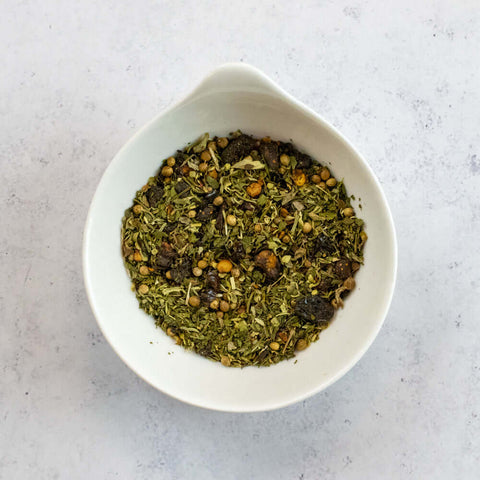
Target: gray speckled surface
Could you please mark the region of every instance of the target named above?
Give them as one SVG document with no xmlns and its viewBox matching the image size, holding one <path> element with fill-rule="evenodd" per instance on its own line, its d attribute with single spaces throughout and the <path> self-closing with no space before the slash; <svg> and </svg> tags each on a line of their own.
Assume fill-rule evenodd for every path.
<svg viewBox="0 0 480 480">
<path fill-rule="evenodd" d="M 480 259 L 478 240 L 480 233 L 480 8 L 477 1 L 347 1 L 261 2 L 249 0 L 226 2 L 85 1 L 81 2 L 3 0 L 0 7 L 0 50 L 3 66 L 0 87 L 0 198 L 3 209 L 0 234 L 1 275 L 0 280 L 0 478 L 43 479 L 151 479 L 360 479 L 477 478 L 480 465 Z M 117 357 L 100 334 L 84 294 L 80 256 L 83 224 L 91 196 L 109 160 L 137 128 L 190 89 L 210 69 L 227 60 L 241 60 L 255 65 L 342 130 L 366 156 L 379 178 L 390 201 L 397 227 L 400 252 L 398 283 L 391 311 L 377 340 L 359 364 L 333 387 L 300 404 L 264 414 L 226 414 L 201 410 L 167 398 L 137 378 Z"/>
</svg>

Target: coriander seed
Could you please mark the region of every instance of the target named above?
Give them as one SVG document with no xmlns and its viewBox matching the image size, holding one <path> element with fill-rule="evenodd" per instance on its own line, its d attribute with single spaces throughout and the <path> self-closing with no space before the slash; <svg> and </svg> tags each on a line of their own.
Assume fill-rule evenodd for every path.
<svg viewBox="0 0 480 480">
<path fill-rule="evenodd" d="M 203 162 L 207 162 L 211 159 L 211 155 L 209 151 L 207 150 L 206 150 L 201 153 L 200 157 Z"/>
<path fill-rule="evenodd" d="M 217 140 L 217 145 L 221 148 L 223 149 L 227 147 L 228 143 L 229 143 L 227 138 L 223 137 Z"/>
<path fill-rule="evenodd" d="M 320 173 L 320 176 L 323 181 L 325 181 L 329 179 L 330 177 L 330 172 L 328 168 L 324 167 L 323 167 Z"/>
<path fill-rule="evenodd" d="M 219 206 L 223 204 L 224 200 L 222 196 L 218 196 L 213 200 L 213 204 L 216 206 Z"/>
<path fill-rule="evenodd" d="M 333 177 L 332 177 L 327 180 L 326 181 L 326 185 L 329 187 L 335 187 L 335 186 L 337 183 L 336 179 Z"/>
<path fill-rule="evenodd" d="M 305 350 L 308 346 L 308 344 L 306 340 L 302 338 L 298 340 L 295 346 L 295 350 L 300 351 Z"/>
<path fill-rule="evenodd" d="M 228 312 L 230 308 L 230 304 L 227 301 L 223 300 L 220 303 L 220 310 L 223 312 Z"/>
<path fill-rule="evenodd" d="M 270 349 L 274 351 L 278 351 L 280 347 L 279 343 L 277 342 L 271 342 L 269 345 Z"/>
<path fill-rule="evenodd" d="M 202 259 L 203 260 L 199 260 L 197 264 L 198 268 L 202 269 L 202 270 L 206 268 L 207 268 L 208 264 L 208 262 L 207 261 Z"/>
<path fill-rule="evenodd" d="M 308 222 L 305 222 L 302 228 L 303 233 L 307 234 L 311 232 L 313 227 L 312 228 L 312 224 Z"/>
<path fill-rule="evenodd" d="M 173 175 L 173 168 L 169 166 L 164 166 L 161 170 L 161 174 L 165 177 L 169 177 Z"/>
<path fill-rule="evenodd" d="M 199 307 L 201 302 L 200 298 L 197 296 L 190 296 L 189 300 L 188 301 L 189 305 L 193 307 Z"/>
<path fill-rule="evenodd" d="M 143 265 L 142 265 L 139 270 L 140 274 L 144 276 L 149 275 L 150 272 L 147 266 Z"/>
</svg>

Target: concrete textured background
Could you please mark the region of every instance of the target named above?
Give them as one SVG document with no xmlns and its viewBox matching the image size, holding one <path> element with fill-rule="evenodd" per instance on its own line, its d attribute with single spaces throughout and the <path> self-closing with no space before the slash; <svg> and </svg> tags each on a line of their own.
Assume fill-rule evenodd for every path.
<svg viewBox="0 0 480 480">
<path fill-rule="evenodd" d="M 152 479 L 360 479 L 477 478 L 480 466 L 480 258 L 478 238 L 480 234 L 480 5 L 477 0 L 275 1 L 118 1 L 2 0 L 0 7 L 0 51 L 3 65 L 0 83 L 0 199 L 2 207 L 0 238 L 0 479 Z M 379 178 L 391 203 L 399 240 L 399 274 L 394 301 L 380 336 L 359 364 L 331 388 L 302 403 L 270 413 L 228 414 L 201 410 L 170 399 L 142 382 L 122 363 L 102 337 L 87 303 L 82 281 L 81 248 L 83 225 L 90 200 L 105 167 L 120 147 L 145 122 L 190 90 L 210 69 L 226 61 L 246 61 L 262 69 L 287 90 L 330 120 L 363 152 Z"/>
</svg>

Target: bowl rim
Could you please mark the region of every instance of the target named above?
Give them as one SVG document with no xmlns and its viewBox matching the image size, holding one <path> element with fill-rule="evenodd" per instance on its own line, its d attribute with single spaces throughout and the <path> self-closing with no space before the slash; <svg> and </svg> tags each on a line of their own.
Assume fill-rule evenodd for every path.
<svg viewBox="0 0 480 480">
<path fill-rule="evenodd" d="M 229 62 L 221 65 L 214 69 L 208 74 L 187 94 L 182 98 L 156 115 L 137 130 L 117 152 L 106 167 L 98 183 L 91 200 L 87 214 L 83 233 L 82 248 L 82 268 L 84 283 L 88 301 L 98 326 L 106 340 L 114 351 L 127 366 L 138 376 L 148 384 L 157 390 L 184 403 L 209 410 L 238 413 L 269 411 L 285 407 L 304 400 L 324 390 L 341 378 L 356 365 L 373 343 L 385 321 L 392 301 L 396 283 L 398 264 L 398 247 L 394 222 L 390 207 L 385 194 L 375 174 L 360 151 L 336 128 L 327 121 L 319 114 L 284 90 L 276 83 L 259 69 L 243 62 Z M 93 212 L 93 208 L 97 202 L 99 189 L 104 179 L 109 173 L 117 158 L 133 144 L 147 130 L 162 117 L 191 101 L 214 92 L 226 91 L 228 92 L 251 91 L 247 88 L 237 87 L 229 87 L 228 83 L 222 86 L 211 85 L 212 81 L 226 75 L 227 80 L 233 74 L 245 74 L 257 81 L 257 85 L 270 95 L 276 95 L 298 108 L 305 114 L 322 123 L 329 134 L 336 137 L 355 153 L 364 168 L 377 188 L 382 200 L 387 219 L 386 227 L 390 230 L 392 270 L 391 283 L 384 296 L 384 308 L 378 316 L 379 320 L 376 325 L 365 338 L 362 345 L 346 366 L 339 370 L 326 381 L 320 383 L 315 387 L 303 393 L 281 401 L 271 401 L 266 406 L 250 408 L 214 406 L 206 402 L 198 402 L 190 400 L 187 396 L 182 396 L 154 383 L 151 379 L 147 378 L 135 368 L 127 357 L 114 345 L 104 327 L 95 304 L 93 289 L 90 283 L 87 254 L 89 247 L 89 235 Z"/>
</svg>

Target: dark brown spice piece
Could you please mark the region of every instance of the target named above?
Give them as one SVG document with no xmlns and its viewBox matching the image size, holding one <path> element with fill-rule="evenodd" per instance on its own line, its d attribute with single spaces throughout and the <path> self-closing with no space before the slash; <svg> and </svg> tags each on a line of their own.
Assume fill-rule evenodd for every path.
<svg viewBox="0 0 480 480">
<path fill-rule="evenodd" d="M 327 293 L 328 291 L 331 287 L 331 280 L 330 278 L 326 278 L 321 280 L 317 287 L 317 290 L 321 293 Z"/>
<path fill-rule="evenodd" d="M 169 222 L 165 224 L 164 231 L 166 233 L 171 233 L 174 229 L 175 231 L 176 225 L 177 227 L 177 222 Z"/>
<path fill-rule="evenodd" d="M 253 212 L 257 209 L 256 208 L 255 204 L 245 201 L 240 206 L 241 209 L 246 212 L 248 211 Z"/>
<path fill-rule="evenodd" d="M 213 289 L 209 289 L 207 290 L 203 290 L 200 294 L 200 298 L 204 306 L 208 306 L 210 305 L 212 301 L 216 300 L 216 293 Z"/>
<path fill-rule="evenodd" d="M 233 243 L 233 244 L 230 251 L 230 256 L 234 262 L 238 262 L 242 260 L 245 257 L 246 253 L 245 249 L 242 242 L 241 241 L 237 241 Z"/>
<path fill-rule="evenodd" d="M 278 279 L 281 274 L 281 265 L 279 260 L 274 253 L 270 250 L 266 249 L 267 250 L 263 250 L 256 255 L 254 261 L 255 265 L 261 269 L 265 274 L 268 280 L 274 281 Z"/>
<path fill-rule="evenodd" d="M 297 151 L 296 155 L 297 163 L 297 167 L 301 169 L 307 169 L 311 167 L 312 163 L 312 158 L 308 155 Z"/>
<path fill-rule="evenodd" d="M 163 187 L 159 185 L 153 185 L 147 192 L 147 199 L 149 203 L 150 207 L 155 208 L 163 197 L 164 191 Z"/>
<path fill-rule="evenodd" d="M 224 223 L 223 208 L 223 204 L 222 207 L 220 207 L 217 213 L 216 219 L 215 226 L 218 231 L 222 232 L 224 228 Z"/>
<path fill-rule="evenodd" d="M 315 240 L 314 246 L 315 246 L 315 254 L 318 250 L 319 251 L 327 255 L 330 255 L 335 252 L 335 246 L 331 239 L 325 235 L 324 234 L 320 234 Z"/>
<path fill-rule="evenodd" d="M 312 158 L 308 155 L 298 151 L 292 143 L 286 143 L 281 145 L 281 149 L 282 153 L 286 153 L 287 155 L 294 156 L 297 162 L 297 168 L 303 169 L 307 169 L 311 167 L 313 163 Z"/>
<path fill-rule="evenodd" d="M 197 220 L 202 222 L 211 219 L 215 209 L 212 205 L 207 205 L 198 212 L 197 217 L 196 215 Z"/>
<path fill-rule="evenodd" d="M 176 267 L 172 268 L 171 273 L 171 277 L 174 282 L 181 284 L 185 278 L 189 276 L 191 272 L 192 267 L 192 263 L 189 258 L 185 258 L 180 261 Z"/>
<path fill-rule="evenodd" d="M 176 193 L 178 194 L 179 198 L 183 198 L 187 196 L 188 194 L 189 187 L 188 183 L 183 180 L 179 180 L 175 186 L 174 188 Z"/>
<path fill-rule="evenodd" d="M 177 255 L 176 251 L 175 251 L 171 245 L 166 242 L 163 242 L 159 251 L 155 258 L 152 266 L 155 270 L 159 270 L 168 269 L 172 264 Z"/>
<path fill-rule="evenodd" d="M 268 165 L 271 170 L 278 170 L 280 164 L 279 160 L 278 145 L 272 142 L 270 143 L 261 143 L 259 150 L 260 154 L 264 157 Z"/>
<path fill-rule="evenodd" d="M 305 297 L 297 301 L 295 307 L 295 312 L 299 318 L 306 322 L 311 323 L 319 324 L 330 321 L 334 314 L 334 308 L 330 303 L 318 295 Z"/>
<path fill-rule="evenodd" d="M 207 272 L 205 277 L 207 286 L 215 291 L 218 291 L 220 287 L 220 279 L 218 274 L 218 270 L 212 269 Z"/>
<path fill-rule="evenodd" d="M 206 346 L 202 348 L 196 350 L 196 352 L 205 357 L 209 357 L 211 354 L 211 342 L 208 342 Z"/>
<path fill-rule="evenodd" d="M 247 155 L 255 146 L 256 142 L 252 137 L 242 134 L 237 138 L 231 141 L 222 153 L 222 158 L 223 162 L 232 164 L 239 160 L 243 157 Z"/>
<path fill-rule="evenodd" d="M 188 155 L 182 151 L 181 150 L 177 150 L 176 155 L 175 153 L 174 157 L 176 161 L 175 166 L 175 171 L 177 172 L 181 171 L 181 167 L 186 160 L 188 159 Z"/>
<path fill-rule="evenodd" d="M 352 272 L 351 266 L 351 262 L 347 259 L 340 259 L 339 261 L 335 262 L 334 267 L 334 272 L 336 276 L 342 280 L 344 280 L 351 276 Z"/>
<path fill-rule="evenodd" d="M 266 348 L 263 350 L 258 354 L 256 359 L 259 364 L 266 358 L 269 352 L 268 353 L 268 348 Z"/>
</svg>

